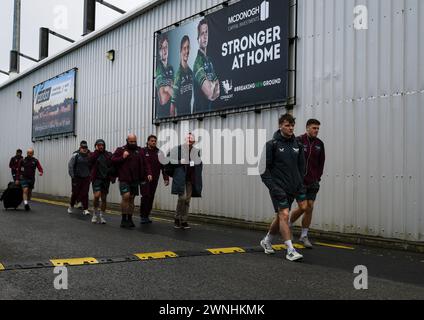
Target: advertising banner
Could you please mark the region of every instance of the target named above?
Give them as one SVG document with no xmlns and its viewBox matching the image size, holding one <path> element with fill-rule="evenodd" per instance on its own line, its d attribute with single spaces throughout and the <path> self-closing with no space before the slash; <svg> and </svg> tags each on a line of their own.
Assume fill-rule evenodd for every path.
<svg viewBox="0 0 424 320">
<path fill-rule="evenodd" d="M 34 86 L 33 91 L 33 106 L 32 129 L 32 139 L 39 139 L 43 137 L 74 133 L 74 120 L 75 98 L 75 88 L 76 70 L 73 69 L 54 78 Z"/>
<path fill-rule="evenodd" d="M 155 90 L 155 119 L 162 119 L 217 111 L 270 103 L 286 101 L 288 92 L 289 54 L 289 27 L 290 9 L 288 0 L 243 0 L 235 4 L 223 8 L 208 15 L 191 20 L 169 31 L 156 33 Z"/>
</svg>

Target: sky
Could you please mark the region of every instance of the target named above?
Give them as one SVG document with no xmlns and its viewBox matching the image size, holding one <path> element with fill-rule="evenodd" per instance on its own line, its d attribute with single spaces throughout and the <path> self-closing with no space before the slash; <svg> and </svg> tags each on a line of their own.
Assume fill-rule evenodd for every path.
<svg viewBox="0 0 424 320">
<path fill-rule="evenodd" d="M 82 38 L 83 26 L 83 6 L 84 0 L 21 0 L 22 13 L 21 16 L 21 35 L 20 52 L 34 58 L 38 59 L 39 49 L 39 27 L 46 27 L 77 41 Z M 12 47 L 13 13 L 14 0 L 0 0 L 0 70 L 9 72 L 9 58 Z M 96 31 L 121 17 L 121 14 L 97 3 L 96 12 Z M 128 12 L 133 10 L 151 1 L 149 0 L 107 0 L 106 2 L 110 3 Z M 71 43 L 65 41 L 54 36 L 50 35 L 50 39 L 49 56 L 68 47 Z M 35 64 L 35 63 L 21 57 L 20 64 L 21 72 Z M 0 73 L 0 83 L 8 80 L 8 76 Z"/>
</svg>

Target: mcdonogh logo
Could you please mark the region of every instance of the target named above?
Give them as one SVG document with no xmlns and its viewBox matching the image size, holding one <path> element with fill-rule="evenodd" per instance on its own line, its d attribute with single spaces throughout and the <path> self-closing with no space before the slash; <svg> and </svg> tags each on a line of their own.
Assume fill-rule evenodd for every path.
<svg viewBox="0 0 424 320">
<path fill-rule="evenodd" d="M 239 13 L 232 16 L 228 18 L 228 25 L 233 24 L 247 19 L 255 16 L 260 15 L 260 20 L 263 21 L 267 20 L 269 17 L 269 1 L 263 1 L 260 6 L 255 7 Z"/>
</svg>

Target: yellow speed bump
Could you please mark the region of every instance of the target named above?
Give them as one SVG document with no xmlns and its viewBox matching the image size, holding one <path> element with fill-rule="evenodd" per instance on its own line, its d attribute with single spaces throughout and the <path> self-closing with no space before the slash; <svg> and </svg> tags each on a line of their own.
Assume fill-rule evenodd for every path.
<svg viewBox="0 0 424 320">
<path fill-rule="evenodd" d="M 280 245 L 274 245 L 272 246 L 274 250 L 279 251 L 286 250 L 287 248 L 287 246 L 282 244 L 278 244 Z M 299 249 L 305 249 L 305 246 L 298 244 L 293 244 L 294 248 Z"/>
<path fill-rule="evenodd" d="M 208 251 L 215 255 L 224 254 L 244 253 L 246 252 L 245 250 L 239 247 L 233 247 L 229 248 L 223 248 L 211 249 L 207 249 L 207 251 Z"/>
<path fill-rule="evenodd" d="M 81 258 L 61 259 L 56 259 L 50 260 L 53 265 L 57 267 L 58 266 L 63 266 L 67 265 L 74 266 L 78 266 L 88 264 L 96 264 L 100 263 L 97 260 L 97 259 L 90 257 L 86 258 Z"/>
<path fill-rule="evenodd" d="M 5 270 L 4 266 L 2 266 L 4 265 L 0 263 L 0 271 L 1 271 Z"/>
<path fill-rule="evenodd" d="M 165 251 L 167 252 L 146 253 L 134 254 L 141 260 L 159 259 L 176 258 L 179 256 L 176 253 L 169 251 Z"/>
</svg>

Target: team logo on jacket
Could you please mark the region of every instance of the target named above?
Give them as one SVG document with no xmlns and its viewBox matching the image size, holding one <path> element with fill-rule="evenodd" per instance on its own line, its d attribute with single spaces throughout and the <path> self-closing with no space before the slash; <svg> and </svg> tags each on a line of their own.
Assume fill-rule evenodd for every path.
<svg viewBox="0 0 424 320">
<path fill-rule="evenodd" d="M 317 151 L 321 151 L 321 146 L 317 146 L 315 147 Z"/>
</svg>

